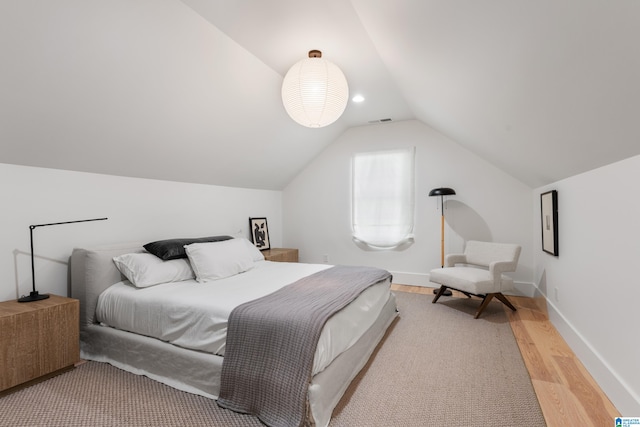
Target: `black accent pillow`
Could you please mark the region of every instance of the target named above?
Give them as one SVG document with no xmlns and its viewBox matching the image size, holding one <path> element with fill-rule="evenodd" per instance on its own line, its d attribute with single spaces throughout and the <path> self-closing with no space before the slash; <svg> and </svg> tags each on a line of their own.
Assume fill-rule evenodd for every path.
<svg viewBox="0 0 640 427">
<path fill-rule="evenodd" d="M 143 246 L 147 251 L 164 260 L 169 260 L 181 258 L 187 258 L 184 246 L 189 244 L 196 243 L 215 242 L 228 240 L 234 237 L 224 235 L 222 236 L 216 236 L 197 238 L 182 238 L 162 240 L 148 243 Z"/>
</svg>

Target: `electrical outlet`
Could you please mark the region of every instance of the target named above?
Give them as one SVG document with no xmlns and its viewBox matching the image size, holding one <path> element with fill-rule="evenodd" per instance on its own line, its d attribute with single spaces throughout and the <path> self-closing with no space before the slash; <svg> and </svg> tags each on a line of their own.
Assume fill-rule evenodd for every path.
<svg viewBox="0 0 640 427">
<path fill-rule="evenodd" d="M 554 290 L 554 298 L 557 303 L 559 300 L 559 291 L 557 287 L 555 287 Z"/>
<path fill-rule="evenodd" d="M 323 263 L 328 264 L 329 262 L 329 258 L 328 254 L 324 254 L 323 257 Z"/>
</svg>

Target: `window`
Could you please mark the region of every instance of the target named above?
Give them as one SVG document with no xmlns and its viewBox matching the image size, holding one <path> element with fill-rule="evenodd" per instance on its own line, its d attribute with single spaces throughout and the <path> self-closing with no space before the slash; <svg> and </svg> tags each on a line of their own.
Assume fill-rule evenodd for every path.
<svg viewBox="0 0 640 427">
<path fill-rule="evenodd" d="M 354 240 L 375 248 L 391 249 L 413 240 L 415 186 L 414 181 L 414 165 L 415 149 L 411 147 L 406 149 L 360 153 L 354 154 L 352 161 L 352 227 Z"/>
</svg>

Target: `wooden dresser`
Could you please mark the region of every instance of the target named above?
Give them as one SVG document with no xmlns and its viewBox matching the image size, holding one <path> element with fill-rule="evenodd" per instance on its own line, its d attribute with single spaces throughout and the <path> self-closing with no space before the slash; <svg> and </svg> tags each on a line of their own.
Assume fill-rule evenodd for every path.
<svg viewBox="0 0 640 427">
<path fill-rule="evenodd" d="M 267 250 L 261 251 L 266 260 L 270 261 L 283 262 L 298 262 L 298 249 L 284 248 L 272 248 Z"/>
<path fill-rule="evenodd" d="M 50 298 L 38 301 L 21 303 L 17 301 L 0 302 L 0 396 L 29 383 L 44 379 L 71 368 L 79 361 L 79 300 L 51 295 Z"/>
</svg>

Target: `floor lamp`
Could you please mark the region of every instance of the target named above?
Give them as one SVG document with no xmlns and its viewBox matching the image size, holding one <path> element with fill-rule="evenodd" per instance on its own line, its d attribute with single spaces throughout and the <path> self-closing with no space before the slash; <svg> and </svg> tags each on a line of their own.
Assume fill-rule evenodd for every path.
<svg viewBox="0 0 640 427">
<path fill-rule="evenodd" d="M 444 206 L 444 196 L 455 195 L 455 191 L 451 188 L 436 188 L 429 191 L 429 196 L 440 196 L 441 206 L 441 267 L 444 268 L 444 261 L 445 255 L 444 240 L 445 218 L 443 206 Z M 451 296 L 452 292 L 448 289 L 441 295 Z M 438 289 L 434 289 L 433 294 L 437 293 Z"/>
</svg>

